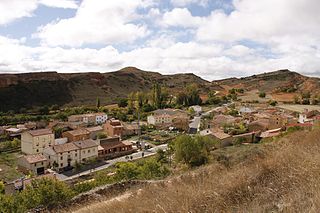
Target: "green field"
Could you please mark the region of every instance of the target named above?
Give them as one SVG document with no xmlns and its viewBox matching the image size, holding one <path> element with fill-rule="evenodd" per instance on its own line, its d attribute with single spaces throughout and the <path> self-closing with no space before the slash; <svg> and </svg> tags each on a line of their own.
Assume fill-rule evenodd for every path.
<svg viewBox="0 0 320 213">
<path fill-rule="evenodd" d="M 8 181 L 12 181 L 22 176 L 23 174 L 17 171 L 16 168 L 16 164 L 18 153 L 1 153 L 0 156 L 0 180 L 8 182 Z"/>
</svg>

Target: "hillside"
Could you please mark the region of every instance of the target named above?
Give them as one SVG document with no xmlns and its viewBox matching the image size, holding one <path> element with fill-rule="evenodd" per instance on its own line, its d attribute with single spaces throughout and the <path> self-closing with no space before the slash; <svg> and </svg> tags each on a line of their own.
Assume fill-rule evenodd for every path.
<svg viewBox="0 0 320 213">
<path fill-rule="evenodd" d="M 70 74 L 53 72 L 31 73 L 23 74 L 0 74 L 0 111 L 14 110 L 18 110 L 22 108 L 30 108 L 45 105 L 50 106 L 54 104 L 74 106 L 79 105 L 94 105 L 98 96 L 103 104 L 108 104 L 113 103 L 120 97 L 126 97 L 130 92 L 139 91 L 149 91 L 154 83 L 157 82 L 165 86 L 170 88 L 173 94 L 184 89 L 187 84 L 195 83 L 200 87 L 202 92 L 206 93 L 211 89 L 219 89 L 219 87 L 212 85 L 208 82 L 193 74 L 160 75 L 160 73 L 143 71 L 133 67 L 128 67 L 118 71 L 105 73 L 74 73 Z"/>
<path fill-rule="evenodd" d="M 278 71 L 270 72 L 257 75 L 253 75 L 248 77 L 238 78 L 230 78 L 222 80 L 214 81 L 211 83 L 217 86 L 224 88 L 223 92 L 226 93 L 229 89 L 234 88 L 243 88 L 247 91 L 254 91 L 256 90 L 263 91 L 269 94 L 273 94 L 277 97 L 282 95 L 293 96 L 297 94 L 308 91 L 319 94 L 320 92 L 320 79 L 304 76 L 298 73 L 287 70 L 280 70 Z"/>
<path fill-rule="evenodd" d="M 281 138 L 264 144 L 229 147 L 219 150 L 213 151 L 212 155 L 215 161 L 208 165 L 192 171 L 144 186 L 137 189 L 130 189 L 122 194 L 104 199 L 100 196 L 96 202 L 92 202 L 94 196 L 90 199 L 89 204 L 75 207 L 71 210 L 78 213 L 93 212 L 100 213 L 108 209 L 108 212 L 316 212 L 320 207 L 320 147 L 319 130 L 310 131 L 300 131 L 292 133 Z"/>
<path fill-rule="evenodd" d="M 48 72 L 17 74 L 0 74 L 0 111 L 17 110 L 23 108 L 27 109 L 45 105 L 50 106 L 56 104 L 62 106 L 94 105 L 98 96 L 103 104 L 115 103 L 118 98 L 127 96 L 130 92 L 141 91 L 150 91 L 154 83 L 157 82 L 170 89 L 171 94 L 175 94 L 185 89 L 186 85 L 193 83 L 197 84 L 201 91 L 201 97 L 206 98 L 208 91 L 213 90 L 218 91 L 222 94 L 227 94 L 229 89 L 234 88 L 243 88 L 247 91 L 264 91 L 269 94 L 275 99 L 279 101 L 292 101 L 294 95 L 300 94 L 301 92 L 310 91 L 320 94 L 320 82 L 319 78 L 312 78 L 287 70 L 283 70 L 261 74 L 243 78 L 231 78 L 217 81 L 209 82 L 193 74 L 183 74 L 165 75 L 155 72 L 143 71 L 133 67 L 128 67 L 118 71 L 103 73 L 90 72 L 86 73 L 66 73 Z"/>
</svg>

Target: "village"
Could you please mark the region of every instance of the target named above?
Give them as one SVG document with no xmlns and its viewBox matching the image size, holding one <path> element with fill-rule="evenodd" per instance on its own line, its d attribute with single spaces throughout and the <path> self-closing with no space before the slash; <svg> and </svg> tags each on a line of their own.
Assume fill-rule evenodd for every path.
<svg viewBox="0 0 320 213">
<path fill-rule="evenodd" d="M 14 141 L 21 141 L 21 145 L 16 153 L 16 164 L 14 169 L 21 177 L 5 182 L 7 193 L 13 193 L 24 188 L 34 179 L 45 177 L 52 177 L 63 181 L 78 178 L 82 175 L 108 168 L 112 158 L 112 163 L 134 160 L 153 155 L 160 149 L 166 150 L 167 144 L 179 135 L 187 134 L 208 137 L 218 142 L 221 148 L 234 145 L 257 143 L 262 140 L 276 137 L 292 129 L 311 129 L 320 124 L 320 112 L 307 106 L 300 106 L 299 111 L 287 107 L 273 106 L 266 104 L 252 104 L 230 101 L 229 103 L 217 105 L 196 105 L 181 109 L 168 108 L 151 111 L 145 120 L 138 120 L 127 122 L 116 119 L 103 112 L 72 115 L 68 117 L 66 121 L 52 120 L 44 127 L 38 128 L 36 122 L 28 122 L 14 126 L 0 126 L 0 134 Z M 0 164 L 0 174 L 6 172 Z"/>
</svg>

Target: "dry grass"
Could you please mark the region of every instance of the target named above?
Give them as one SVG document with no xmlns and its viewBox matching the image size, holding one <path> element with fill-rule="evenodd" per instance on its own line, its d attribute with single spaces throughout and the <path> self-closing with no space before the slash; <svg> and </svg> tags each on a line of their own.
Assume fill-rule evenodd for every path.
<svg viewBox="0 0 320 213">
<path fill-rule="evenodd" d="M 317 212 L 320 207 L 320 130 L 315 130 L 311 132 L 295 132 L 273 143 L 261 145 L 261 149 L 257 149 L 257 154 L 253 148 L 248 156 L 239 158 L 241 162 L 235 161 L 227 166 L 220 161 L 176 177 L 171 178 L 162 182 L 151 184 L 140 189 L 127 192 L 125 196 L 88 206 L 77 211 L 78 212 L 147 212 L 265 212 Z M 235 159 L 237 156 L 225 156 L 227 161 L 231 158 Z"/>
</svg>

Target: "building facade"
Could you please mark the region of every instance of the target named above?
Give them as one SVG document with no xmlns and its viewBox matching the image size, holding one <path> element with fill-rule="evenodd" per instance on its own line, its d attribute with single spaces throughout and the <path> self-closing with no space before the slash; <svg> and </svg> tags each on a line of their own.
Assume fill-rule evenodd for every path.
<svg viewBox="0 0 320 213">
<path fill-rule="evenodd" d="M 54 134 L 51 129 L 41 129 L 37 130 L 32 130 L 23 132 L 21 136 L 21 149 L 22 153 L 31 155 L 33 154 L 37 154 L 42 153 L 45 148 L 55 145 L 54 142 L 55 141 Z"/>
</svg>

